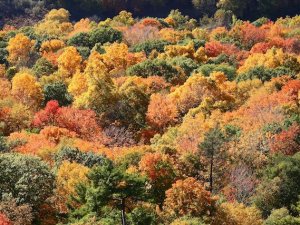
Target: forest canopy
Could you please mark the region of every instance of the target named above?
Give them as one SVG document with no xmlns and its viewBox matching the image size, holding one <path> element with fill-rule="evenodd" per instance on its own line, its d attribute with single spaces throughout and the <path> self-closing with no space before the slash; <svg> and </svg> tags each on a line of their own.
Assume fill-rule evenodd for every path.
<svg viewBox="0 0 300 225">
<path fill-rule="evenodd" d="M 29 18 L 34 11 L 43 18 L 36 17 L 27 24 L 7 22 L 0 30 L 0 225 L 248 225 L 300 225 L 300 16 L 291 16 L 269 19 L 272 7 L 284 8 L 283 1 L 255 1 L 255 7 L 264 7 L 259 10 L 255 9 L 257 20 L 240 20 L 247 17 L 242 10 L 251 9 L 253 2 L 224 0 L 212 4 L 208 1 L 192 1 L 197 9 L 213 10 L 199 20 L 194 19 L 180 10 L 171 10 L 166 17 L 144 16 L 136 17 L 129 11 L 124 11 L 121 1 L 65 1 L 53 2 L 39 1 L 39 5 L 32 1 L 1 1 L 5 7 L 20 18 Z M 134 13 L 148 4 L 157 8 L 168 1 L 139 1 L 139 5 L 132 9 Z M 85 12 L 87 17 L 76 19 L 79 15 L 72 16 L 73 9 L 79 5 Z M 107 2 L 115 3 L 116 14 L 103 18 L 105 12 L 111 12 Z M 100 18 L 88 17 L 98 6 L 104 11 Z M 57 4 L 67 7 L 51 9 Z"/>
</svg>

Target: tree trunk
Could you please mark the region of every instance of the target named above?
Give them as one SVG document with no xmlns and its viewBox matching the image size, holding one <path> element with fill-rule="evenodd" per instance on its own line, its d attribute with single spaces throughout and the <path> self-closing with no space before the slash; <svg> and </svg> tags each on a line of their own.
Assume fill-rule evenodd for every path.
<svg viewBox="0 0 300 225">
<path fill-rule="evenodd" d="M 125 206 L 126 206 L 125 203 L 125 199 L 124 197 L 121 201 L 121 211 L 122 221 L 122 225 L 126 225 L 126 221 Z"/>
<path fill-rule="evenodd" d="M 213 153 L 211 157 L 210 168 L 210 191 L 212 194 L 213 188 L 213 165 L 214 155 Z"/>
</svg>

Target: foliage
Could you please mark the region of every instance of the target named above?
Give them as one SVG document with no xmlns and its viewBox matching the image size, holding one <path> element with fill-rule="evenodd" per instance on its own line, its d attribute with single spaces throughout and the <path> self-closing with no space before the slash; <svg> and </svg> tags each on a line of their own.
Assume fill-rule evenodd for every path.
<svg viewBox="0 0 300 225">
<path fill-rule="evenodd" d="M 122 36 L 121 32 L 116 30 L 112 28 L 102 27 L 95 29 L 90 32 L 89 42 L 91 46 L 95 46 L 96 43 L 105 44 L 103 43 L 111 42 L 111 43 L 120 41 L 122 40 Z"/>
<path fill-rule="evenodd" d="M 1 179 L 1 194 L 2 198 L 6 196 L 11 196 L 16 199 L 18 204 L 28 204 L 32 206 L 34 210 L 38 210 L 41 205 L 47 198 L 51 196 L 53 191 L 54 185 L 54 175 L 50 171 L 48 166 L 38 158 L 16 154 L 7 154 L 9 153 L 0 155 Z"/>
<path fill-rule="evenodd" d="M 167 62 L 168 61 L 157 59 L 153 59 L 155 60 L 147 60 L 143 62 L 137 64 L 129 68 L 126 72 L 126 74 L 131 76 L 138 75 L 143 77 L 156 76 L 161 76 L 165 78 L 167 82 L 177 83 L 182 81 L 182 76 L 178 70 Z"/>
<path fill-rule="evenodd" d="M 170 189 L 166 191 L 166 198 L 164 204 L 164 209 L 167 213 L 172 214 L 178 216 L 184 216 L 188 215 L 198 217 L 204 216 L 210 213 L 213 209 L 215 200 L 213 199 L 208 191 L 206 191 L 202 184 L 193 178 L 188 178 L 184 180 L 179 180 L 174 183 Z"/>
</svg>

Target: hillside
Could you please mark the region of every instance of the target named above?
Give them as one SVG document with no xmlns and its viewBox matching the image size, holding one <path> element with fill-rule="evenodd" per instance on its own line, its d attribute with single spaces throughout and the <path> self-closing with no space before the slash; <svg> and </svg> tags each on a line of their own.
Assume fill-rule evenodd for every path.
<svg viewBox="0 0 300 225">
<path fill-rule="evenodd" d="M 148 17 L 135 18 L 129 11 L 122 11 L 112 18 L 82 18 L 74 22 L 69 11 L 63 8 L 53 9 L 48 8 L 43 18 L 31 20 L 28 26 L 5 24 L 0 32 L 0 225 L 192 225 L 300 225 L 300 22 L 300 16 L 280 18 L 273 20 L 263 17 L 253 21 L 241 20 L 230 11 L 220 10 L 211 17 L 203 17 L 200 21 L 192 18 L 177 10 L 172 10 L 166 18 Z M 28 18 L 26 13 L 19 18 Z"/>
</svg>

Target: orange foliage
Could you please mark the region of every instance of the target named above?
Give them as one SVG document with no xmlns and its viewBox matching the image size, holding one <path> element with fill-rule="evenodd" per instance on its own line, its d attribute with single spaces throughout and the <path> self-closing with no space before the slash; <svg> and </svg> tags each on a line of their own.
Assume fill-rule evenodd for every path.
<svg viewBox="0 0 300 225">
<path fill-rule="evenodd" d="M 184 180 L 179 180 L 171 186 L 173 187 L 166 191 L 166 198 L 164 204 L 164 210 L 168 213 L 172 215 L 179 216 L 191 215 L 192 216 L 200 216 L 209 215 L 212 208 L 215 202 L 215 199 L 211 197 L 210 192 L 206 191 L 204 187 L 200 182 L 195 179 L 190 177 Z"/>
<path fill-rule="evenodd" d="M 61 140 L 63 138 L 67 138 L 65 137 L 72 138 L 76 137 L 76 132 L 72 132 L 64 128 L 61 128 L 53 126 L 46 126 L 41 130 L 40 134 L 46 137 L 46 139 L 53 143 L 58 144 Z"/>
<path fill-rule="evenodd" d="M 143 19 L 139 22 L 139 23 L 143 25 L 144 26 L 151 26 L 159 28 L 161 25 L 161 24 L 157 19 L 153 18 L 145 18 Z"/>
<path fill-rule="evenodd" d="M 166 96 L 164 96 L 160 94 L 153 94 L 152 96 L 151 94 L 150 102 L 148 108 L 147 116 L 147 120 L 149 124 L 156 128 L 164 130 L 168 125 L 170 125 L 174 124 L 177 120 L 178 112 L 176 106 L 171 99 Z"/>
</svg>

